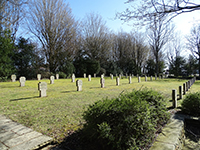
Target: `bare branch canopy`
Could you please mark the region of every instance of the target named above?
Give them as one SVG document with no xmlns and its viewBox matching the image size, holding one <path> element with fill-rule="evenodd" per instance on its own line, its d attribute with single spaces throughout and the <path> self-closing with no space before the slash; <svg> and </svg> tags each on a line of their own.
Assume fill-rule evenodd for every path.
<svg viewBox="0 0 200 150">
<path fill-rule="evenodd" d="M 196 10 L 200 10 L 200 2 L 195 0 L 129 0 L 125 3 L 132 5 L 123 12 L 117 14 L 118 18 L 126 22 L 126 21 L 135 20 L 139 20 L 148 21 L 149 19 L 150 18 L 156 14 L 161 14 L 159 15 L 167 14 L 171 17 L 169 18 L 171 19 L 182 13 L 191 12 Z"/>
</svg>

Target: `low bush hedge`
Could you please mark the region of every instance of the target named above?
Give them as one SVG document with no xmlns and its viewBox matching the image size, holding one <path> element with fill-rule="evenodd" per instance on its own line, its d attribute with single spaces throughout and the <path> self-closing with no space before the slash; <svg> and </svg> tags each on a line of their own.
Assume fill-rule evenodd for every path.
<svg viewBox="0 0 200 150">
<path fill-rule="evenodd" d="M 200 115 L 200 92 L 195 92 L 197 93 L 190 93 L 187 95 L 186 96 L 181 105 L 182 107 L 182 112 L 190 115 L 199 117 Z"/>
<path fill-rule="evenodd" d="M 101 100 L 92 105 L 84 112 L 83 117 L 85 119 L 86 123 L 83 129 L 87 140 L 94 144 L 100 149 L 109 149 L 125 150 L 132 149 L 136 150 L 143 149 L 149 145 L 152 141 L 154 139 L 156 130 L 162 125 L 168 121 L 170 115 L 167 112 L 165 105 L 165 101 L 162 95 L 154 90 L 144 89 L 139 91 L 134 90 L 130 93 L 122 94 L 118 98 L 108 99 Z"/>
</svg>

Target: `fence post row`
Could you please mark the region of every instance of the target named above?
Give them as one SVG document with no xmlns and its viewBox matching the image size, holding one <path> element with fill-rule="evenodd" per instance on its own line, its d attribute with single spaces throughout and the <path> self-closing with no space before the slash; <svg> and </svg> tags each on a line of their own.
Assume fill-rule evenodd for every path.
<svg viewBox="0 0 200 150">
<path fill-rule="evenodd" d="M 195 82 L 196 81 L 196 77 L 193 78 L 188 81 L 184 83 L 183 82 L 183 87 L 181 86 L 179 86 L 179 98 L 181 99 L 184 97 L 182 96 L 186 94 L 186 93 Z M 177 106 L 177 92 L 174 88 L 172 91 L 172 105 L 175 109 Z"/>
</svg>

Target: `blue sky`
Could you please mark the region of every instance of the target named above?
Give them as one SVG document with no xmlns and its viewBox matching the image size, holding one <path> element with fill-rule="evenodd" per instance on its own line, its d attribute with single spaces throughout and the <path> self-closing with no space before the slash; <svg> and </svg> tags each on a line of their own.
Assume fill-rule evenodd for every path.
<svg viewBox="0 0 200 150">
<path fill-rule="evenodd" d="M 127 24 L 122 23 L 124 22 L 118 19 L 115 20 L 115 15 L 117 12 L 121 12 L 126 9 L 129 5 L 128 4 L 124 4 L 125 0 L 83 0 L 65 0 L 67 4 L 67 1 L 72 9 L 72 12 L 78 20 L 79 19 L 83 19 L 86 14 L 93 13 L 97 13 L 102 16 L 105 21 L 106 21 L 107 25 L 111 30 L 116 31 L 116 32 L 122 28 L 123 30 L 128 32 L 129 31 L 133 28 L 132 27 L 126 23 Z"/>
<path fill-rule="evenodd" d="M 125 4 L 126 0 L 78 0 L 64 0 L 69 4 L 72 9 L 72 13 L 74 14 L 77 19 L 82 19 L 88 13 L 96 13 L 100 14 L 107 23 L 107 26 L 112 30 L 116 32 L 120 30 L 121 29 L 128 32 L 132 30 L 133 28 L 133 26 L 131 26 L 131 23 L 123 23 L 123 21 L 119 20 L 120 19 L 115 20 L 115 15 L 117 12 L 121 12 L 131 5 L 129 4 Z M 173 20 L 175 23 L 177 27 L 177 30 L 181 30 L 179 31 L 184 35 L 189 34 L 191 26 L 192 26 L 193 22 L 193 20 L 200 20 L 200 11 L 196 11 L 194 12 L 182 14 L 174 18 Z"/>
</svg>

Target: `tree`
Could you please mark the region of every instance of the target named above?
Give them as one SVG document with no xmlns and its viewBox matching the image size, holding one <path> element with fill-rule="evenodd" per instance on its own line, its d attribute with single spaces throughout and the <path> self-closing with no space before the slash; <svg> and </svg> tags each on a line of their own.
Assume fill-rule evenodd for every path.
<svg viewBox="0 0 200 150">
<path fill-rule="evenodd" d="M 197 74 L 198 72 L 198 61 L 193 55 L 189 55 L 189 58 L 188 58 L 186 63 L 184 67 L 185 70 L 188 76 L 192 74 Z"/>
<path fill-rule="evenodd" d="M 24 76 L 29 79 L 35 78 L 39 68 L 37 67 L 38 63 L 42 63 L 39 61 L 41 61 L 37 54 L 35 50 L 35 46 L 31 43 L 29 39 L 25 39 L 21 37 L 18 39 L 17 40 L 16 49 L 15 49 L 13 58 L 16 70 L 17 70 L 17 75 L 20 76 Z"/>
<path fill-rule="evenodd" d="M 187 45 L 188 49 L 192 52 L 193 56 L 198 60 L 198 68 L 199 66 L 198 70 L 200 74 L 200 25 L 193 25 L 193 27 L 192 28 L 189 36 L 187 36 L 187 41 L 188 41 Z"/>
<path fill-rule="evenodd" d="M 174 74 L 176 77 L 180 76 L 184 74 L 184 66 L 186 61 L 185 61 L 184 57 L 180 56 L 176 56 L 174 60 L 170 63 L 169 68 L 169 70 L 170 74 Z"/>
<path fill-rule="evenodd" d="M 188 1 L 182 0 L 171 0 L 173 1 L 165 0 L 139 0 L 141 1 L 133 0 L 127 0 L 126 4 L 127 3 L 133 4 L 123 12 L 122 13 L 118 13 L 118 17 L 122 20 L 126 21 L 135 20 L 143 21 L 139 23 L 143 23 L 143 24 L 150 21 L 150 17 L 151 19 L 155 14 L 160 15 L 162 15 L 167 14 L 171 16 L 170 18 L 172 18 L 180 14 L 187 12 L 191 12 L 200 9 L 200 4 L 195 3 L 191 0 L 186 0 Z"/>
<path fill-rule="evenodd" d="M 8 78 L 11 74 L 15 72 L 13 63 L 12 58 L 13 54 L 14 44 L 12 40 L 10 31 L 8 30 L 3 30 L 5 31 L 1 31 L 0 38 L 0 77 L 3 77 Z"/>
<path fill-rule="evenodd" d="M 105 68 L 107 64 L 107 61 L 109 53 L 110 47 L 111 47 L 109 33 L 110 32 L 108 28 L 106 27 L 106 23 L 102 18 L 100 15 L 91 13 L 91 14 L 86 15 L 85 20 L 82 21 L 82 25 L 83 27 L 82 31 L 83 39 L 83 53 L 86 55 L 83 57 L 87 57 L 93 61 L 99 61 L 100 63 L 101 68 Z"/>
<path fill-rule="evenodd" d="M 72 62 L 76 54 L 76 46 L 77 27 L 77 23 L 74 18 L 71 12 L 71 8 L 62 1 L 64 0 L 32 0 L 29 2 L 28 9 L 28 19 L 27 17 L 28 27 L 29 31 L 38 39 L 42 46 L 42 48 L 45 54 L 46 60 L 48 64 L 49 71 L 55 73 L 56 71 L 60 71 L 57 69 L 64 64 L 68 62 Z"/>
<path fill-rule="evenodd" d="M 143 35 L 144 34 L 135 32 L 127 33 L 122 31 L 113 37 L 112 57 L 111 61 L 112 59 L 117 65 L 119 69 L 118 70 L 123 72 L 124 73 L 128 73 L 141 74 L 142 67 L 144 66 L 144 62 L 146 61 L 149 54 L 149 48 L 145 42 L 145 40 Z"/>
<path fill-rule="evenodd" d="M 162 57 L 164 53 L 163 54 L 164 47 L 169 40 L 172 32 L 174 28 L 173 25 L 171 28 L 170 23 L 168 23 L 166 24 L 165 22 L 167 18 L 167 16 L 160 16 L 155 15 L 154 17 L 153 15 L 152 21 L 150 25 L 148 37 L 149 37 L 149 42 L 150 48 L 155 59 L 156 63 L 156 72 L 155 72 L 158 76 L 159 72 L 159 62 L 161 62 Z"/>
<path fill-rule="evenodd" d="M 176 75 L 174 76 L 178 76 L 185 75 L 185 69 L 184 71 L 186 61 L 184 57 L 181 56 L 181 53 L 183 48 L 183 44 L 181 43 L 181 39 L 180 35 L 179 37 L 180 33 L 174 33 L 170 41 L 167 46 L 168 48 L 168 52 L 167 52 L 169 68 L 170 73 Z"/>
<path fill-rule="evenodd" d="M 1 30 L 10 29 L 11 31 L 13 40 L 15 40 L 15 36 L 18 30 L 19 24 L 21 20 L 22 20 L 24 15 L 23 10 L 24 6 L 27 2 L 27 0 L 0 0 L 0 26 Z"/>
</svg>

